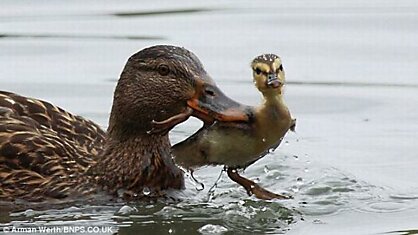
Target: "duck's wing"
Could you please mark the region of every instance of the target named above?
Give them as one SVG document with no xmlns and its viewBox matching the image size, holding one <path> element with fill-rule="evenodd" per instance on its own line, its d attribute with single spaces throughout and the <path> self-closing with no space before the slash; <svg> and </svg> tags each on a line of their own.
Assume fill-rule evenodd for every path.
<svg viewBox="0 0 418 235">
<path fill-rule="evenodd" d="M 43 197 L 61 198 L 66 196 L 71 188 L 77 187 L 76 180 L 90 165 L 94 163 L 97 156 L 102 150 L 105 134 L 99 126 L 90 121 L 71 114 L 45 101 L 29 98 L 6 92 L 0 92 L 0 199 L 10 200 L 14 198 L 24 198 L 32 200 Z"/>
<path fill-rule="evenodd" d="M 91 121 L 76 115 L 74 115 L 60 108 L 45 101 L 21 96 L 16 94 L 0 91 L 0 107 L 9 108 L 17 115 L 27 120 L 32 120 L 37 126 L 41 126 L 56 133 L 57 136 L 73 141 L 79 146 L 81 146 L 89 152 L 97 153 L 101 148 L 104 142 L 105 136 L 105 132 L 98 125 Z"/>
</svg>

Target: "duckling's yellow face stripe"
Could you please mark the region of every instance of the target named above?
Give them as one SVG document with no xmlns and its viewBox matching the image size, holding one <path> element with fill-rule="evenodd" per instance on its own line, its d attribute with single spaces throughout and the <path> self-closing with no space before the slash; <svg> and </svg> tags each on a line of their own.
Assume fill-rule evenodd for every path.
<svg viewBox="0 0 418 235">
<path fill-rule="evenodd" d="M 278 58 L 277 57 L 271 65 L 271 67 L 272 71 L 276 71 L 276 74 L 278 70 L 282 64 L 281 60 Z"/>
<path fill-rule="evenodd" d="M 254 72 L 257 71 L 258 68 L 262 73 L 269 73 L 270 71 L 270 67 L 269 65 L 265 63 L 259 62 L 260 63 L 255 63 L 257 64 L 253 65 L 253 68 Z"/>
<path fill-rule="evenodd" d="M 283 83 L 285 82 L 285 76 L 283 66 L 281 61 L 280 58 L 276 58 L 278 59 L 275 59 L 271 67 L 273 72 L 274 71 L 275 71 L 277 75 L 280 82 Z"/>
</svg>

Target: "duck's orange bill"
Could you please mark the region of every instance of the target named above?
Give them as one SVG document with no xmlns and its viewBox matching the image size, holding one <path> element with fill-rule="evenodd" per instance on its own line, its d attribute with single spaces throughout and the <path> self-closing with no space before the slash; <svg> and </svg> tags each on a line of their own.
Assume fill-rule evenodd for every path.
<svg viewBox="0 0 418 235">
<path fill-rule="evenodd" d="M 245 110 L 244 106 L 239 106 L 235 105 L 232 107 L 228 107 L 226 103 L 219 103 L 221 104 L 213 103 L 206 103 L 202 102 L 197 98 L 193 98 L 187 101 L 187 105 L 194 110 L 193 115 L 200 119 L 206 123 L 216 121 L 214 120 L 225 122 L 245 122 L 249 121 L 249 117 Z"/>
<path fill-rule="evenodd" d="M 222 92 L 215 84 L 200 84 L 194 95 L 187 102 L 187 106 L 183 111 L 164 120 L 160 121 L 152 120 L 152 128 L 148 133 L 161 133 L 165 134 L 176 125 L 186 120 L 191 116 L 195 116 L 205 122 L 205 124 L 210 124 L 215 121 L 228 122 L 249 122 L 251 114 L 246 108 L 246 106 L 240 104 L 231 99 L 224 94 Z M 204 85 L 205 89 L 202 89 Z"/>
</svg>

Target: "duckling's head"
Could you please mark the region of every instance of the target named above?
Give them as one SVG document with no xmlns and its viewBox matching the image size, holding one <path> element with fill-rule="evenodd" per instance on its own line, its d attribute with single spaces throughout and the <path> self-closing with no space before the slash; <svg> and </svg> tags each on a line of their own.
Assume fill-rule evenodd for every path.
<svg viewBox="0 0 418 235">
<path fill-rule="evenodd" d="M 258 56 L 252 61 L 251 66 L 253 73 L 253 79 L 256 86 L 262 93 L 278 92 L 280 95 L 283 86 L 285 82 L 285 75 L 280 57 L 274 54 L 264 54 L 259 56 Z"/>
<path fill-rule="evenodd" d="M 247 115 L 235 108 L 241 105 L 230 99 L 222 93 L 204 69 L 202 64 L 194 54 L 184 48 L 165 45 L 159 45 L 143 49 L 129 58 L 122 72 L 115 91 L 108 132 L 111 137 L 117 135 L 126 137 L 131 134 L 135 135 L 149 133 L 152 121 L 162 121 L 182 112 L 187 108 L 194 109 L 194 115 L 204 120 L 214 120 L 216 115 L 221 115 L 225 112 L 230 115 L 236 111 L 237 115 Z"/>
</svg>

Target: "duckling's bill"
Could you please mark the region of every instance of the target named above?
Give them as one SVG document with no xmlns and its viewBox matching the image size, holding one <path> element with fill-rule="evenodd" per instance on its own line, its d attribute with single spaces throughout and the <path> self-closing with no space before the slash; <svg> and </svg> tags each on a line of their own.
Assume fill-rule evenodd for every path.
<svg viewBox="0 0 418 235">
<path fill-rule="evenodd" d="M 270 73 L 270 75 L 269 73 L 267 77 L 267 81 L 266 83 L 267 87 L 276 88 L 278 88 L 283 85 L 283 82 L 279 80 L 277 74 L 275 73 Z"/>
</svg>

